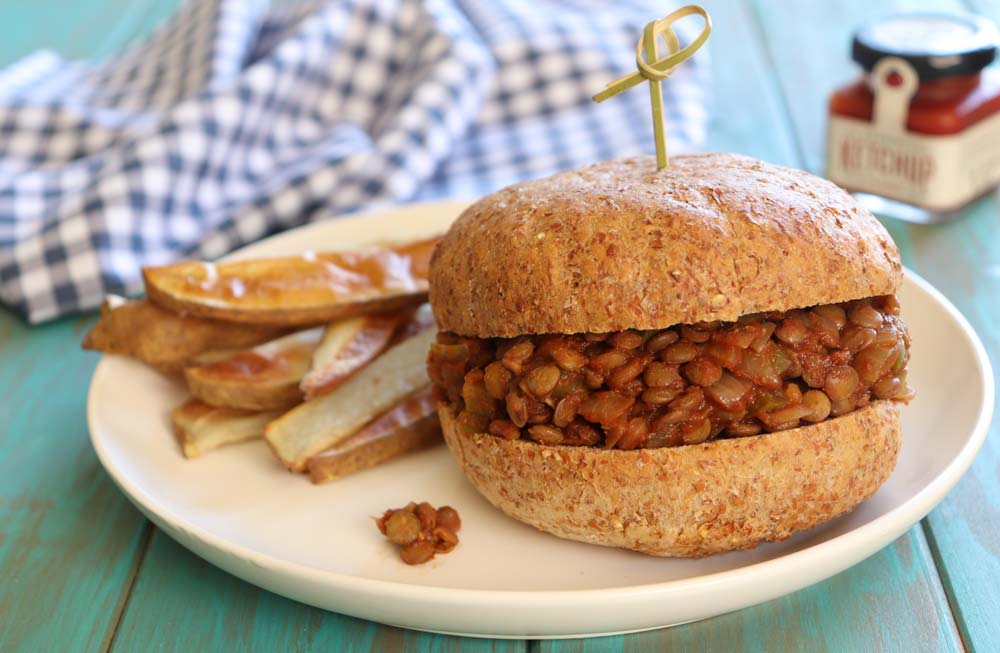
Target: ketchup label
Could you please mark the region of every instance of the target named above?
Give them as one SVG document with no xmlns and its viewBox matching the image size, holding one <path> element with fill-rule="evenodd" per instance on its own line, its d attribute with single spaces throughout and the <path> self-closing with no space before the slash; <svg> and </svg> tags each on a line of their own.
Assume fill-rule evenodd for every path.
<svg viewBox="0 0 1000 653">
<path fill-rule="evenodd" d="M 936 211 L 948 211 L 956 209 L 1000 184 L 1000 114 L 979 122 L 962 133 L 946 136 L 931 136 L 902 131 L 885 131 L 873 122 L 839 116 L 831 116 L 828 135 L 827 178 L 852 191 L 867 192 L 902 201 Z"/>
</svg>

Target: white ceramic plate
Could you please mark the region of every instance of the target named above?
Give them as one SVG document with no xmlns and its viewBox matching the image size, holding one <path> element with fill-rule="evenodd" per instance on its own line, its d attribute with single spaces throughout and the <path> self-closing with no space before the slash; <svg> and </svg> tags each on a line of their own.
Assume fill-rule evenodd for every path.
<svg viewBox="0 0 1000 653">
<path fill-rule="evenodd" d="M 901 294 L 904 317 L 912 332 L 913 348 L 909 379 L 918 397 L 904 412 L 904 444 L 896 471 L 872 499 L 850 514 L 785 542 L 699 560 L 670 560 L 561 540 L 507 518 L 474 492 L 443 446 L 320 487 L 285 471 L 259 441 L 214 451 L 195 461 L 182 459 L 169 428 L 168 413 L 184 396 L 183 388 L 135 361 L 108 355 L 98 364 L 90 389 L 88 415 L 93 444 L 105 468 L 125 493 L 159 527 L 206 560 L 254 584 L 311 605 L 385 623 L 433 631 L 499 637 L 549 637 L 599 635 L 655 628 L 709 617 L 778 597 L 826 578 L 866 558 L 902 534 L 934 507 L 965 472 L 983 441 L 992 411 L 993 379 L 983 347 L 964 318 L 935 289 L 908 273 Z M 240 252 L 239 256 L 279 255 L 415 237 L 442 231 L 463 207 L 459 203 L 421 205 L 312 225 L 270 239 Z M 463 518 L 460 547 L 424 566 L 408 567 L 378 532 L 369 517 L 414 499 L 456 506 Z"/>
</svg>

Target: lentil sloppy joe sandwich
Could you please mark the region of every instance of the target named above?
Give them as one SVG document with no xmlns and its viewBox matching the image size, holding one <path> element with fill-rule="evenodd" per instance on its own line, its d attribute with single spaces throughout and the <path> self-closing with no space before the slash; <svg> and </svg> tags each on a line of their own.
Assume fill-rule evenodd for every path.
<svg viewBox="0 0 1000 653">
<path fill-rule="evenodd" d="M 913 396 L 905 381 L 910 340 L 895 297 L 903 276 L 898 250 L 877 220 L 837 186 L 809 174 L 734 155 L 715 153 L 672 157 L 670 169 L 658 171 L 652 157 L 611 161 L 504 188 L 469 207 L 437 246 L 430 268 L 430 298 L 440 332 L 428 358 L 445 439 L 472 484 L 491 502 L 512 517 L 560 537 L 663 556 L 701 556 L 783 539 L 848 511 L 873 494 L 894 469 L 901 441 L 898 406 Z"/>
</svg>

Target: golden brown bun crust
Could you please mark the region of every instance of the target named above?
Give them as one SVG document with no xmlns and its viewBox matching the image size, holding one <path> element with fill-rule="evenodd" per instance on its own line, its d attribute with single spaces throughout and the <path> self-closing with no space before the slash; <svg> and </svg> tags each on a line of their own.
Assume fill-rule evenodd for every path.
<svg viewBox="0 0 1000 653">
<path fill-rule="evenodd" d="M 630 451 L 541 445 L 528 440 L 509 441 L 487 434 L 466 435 L 457 430 L 453 410 L 443 404 L 438 408 L 446 443 L 472 483 L 490 502 L 514 518 L 560 537 L 601 545 L 627 548 L 658 556 L 691 557 L 753 547 L 763 541 L 783 540 L 796 531 L 812 528 L 850 510 L 874 493 L 893 471 L 901 443 L 898 407 L 893 402 L 877 401 L 863 409 L 810 426 L 752 437 L 716 440 L 700 445 Z"/>
<path fill-rule="evenodd" d="M 735 319 L 743 314 L 816 305 L 894 293 L 901 281 L 900 253 L 881 224 L 838 186 L 810 174 L 731 154 L 709 153 L 672 157 L 669 170 L 657 172 L 653 158 L 642 157 L 607 162 L 508 187 L 477 202 L 464 212 L 435 250 L 430 272 L 430 298 L 439 327 L 465 336 L 502 337 L 540 333 L 611 332 L 630 328 L 658 329 L 681 323 Z"/>
</svg>

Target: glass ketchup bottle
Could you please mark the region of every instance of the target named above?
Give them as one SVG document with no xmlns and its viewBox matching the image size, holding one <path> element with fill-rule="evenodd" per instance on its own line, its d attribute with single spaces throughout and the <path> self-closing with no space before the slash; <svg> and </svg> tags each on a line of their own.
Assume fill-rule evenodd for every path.
<svg viewBox="0 0 1000 653">
<path fill-rule="evenodd" d="M 933 222 L 949 218 L 964 205 L 1000 185 L 1000 71 L 986 68 L 995 58 L 998 37 L 995 26 L 984 18 L 959 14 L 903 14 L 882 19 L 855 33 L 851 56 L 866 71 L 863 77 L 836 90 L 830 98 L 827 149 L 827 177 L 856 194 L 873 212 L 915 222 Z"/>
</svg>

